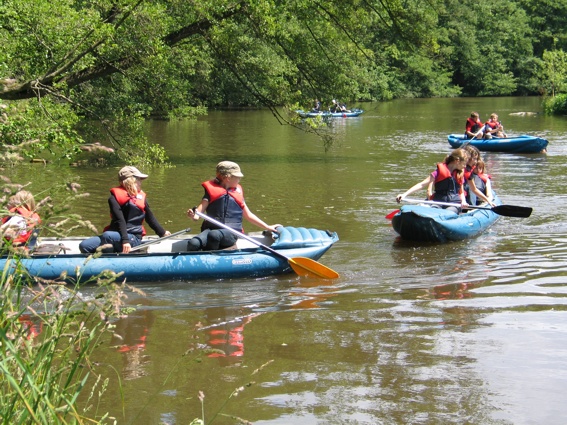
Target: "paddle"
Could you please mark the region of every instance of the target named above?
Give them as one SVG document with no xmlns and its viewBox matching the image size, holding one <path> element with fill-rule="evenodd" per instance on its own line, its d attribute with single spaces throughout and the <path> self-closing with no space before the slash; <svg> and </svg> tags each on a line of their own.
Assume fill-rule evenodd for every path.
<svg viewBox="0 0 567 425">
<path fill-rule="evenodd" d="M 394 210 L 385 216 L 386 219 L 390 220 L 399 212 L 401 211 L 398 209 L 396 210 Z"/>
<path fill-rule="evenodd" d="M 148 241 L 149 242 L 144 242 L 132 248 L 131 248 L 130 252 L 132 252 L 143 249 L 148 246 L 150 245 L 159 243 L 165 240 L 176 236 L 181 234 L 190 232 L 192 228 L 187 228 L 171 234 L 157 239 Z"/>
<path fill-rule="evenodd" d="M 490 210 L 495 213 L 499 215 L 513 217 L 526 218 L 530 216 L 533 210 L 531 207 L 527 207 L 508 205 L 500 205 L 493 207 L 486 207 L 470 205 L 464 209 L 477 209 Z M 428 204 L 460 207 L 461 205 L 456 203 L 452 203 L 431 201 L 427 201 L 415 199 L 409 199 L 405 198 L 401 200 L 412 203 Z"/>
<path fill-rule="evenodd" d="M 331 279 L 338 278 L 339 274 L 335 271 L 309 258 L 303 257 L 298 257 L 290 258 L 275 250 L 240 232 L 235 230 L 216 220 L 194 209 L 196 215 L 214 224 L 219 227 L 227 230 L 239 237 L 244 239 L 266 250 L 279 257 L 286 259 L 294 271 L 299 275 L 321 277 Z"/>
</svg>

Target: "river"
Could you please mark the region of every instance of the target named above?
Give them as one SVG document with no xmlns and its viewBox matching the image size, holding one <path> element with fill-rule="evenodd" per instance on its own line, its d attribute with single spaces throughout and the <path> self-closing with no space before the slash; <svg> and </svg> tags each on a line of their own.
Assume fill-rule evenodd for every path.
<svg viewBox="0 0 567 425">
<path fill-rule="evenodd" d="M 216 163 L 224 159 L 238 162 L 245 176 L 242 180 L 249 208 L 267 222 L 337 231 L 341 240 L 319 261 L 342 274 L 334 281 L 300 278 L 294 274 L 257 279 L 164 282 L 136 284 L 147 296 L 130 295 L 127 302 L 138 310 L 117 322 L 116 335 L 97 352 L 98 371 L 110 380 L 98 413 L 109 412 L 121 424 L 187 424 L 202 415 L 198 392 L 202 390 L 206 423 L 235 424 L 238 417 L 259 425 L 376 424 L 564 424 L 567 413 L 563 392 L 567 390 L 567 229 L 566 208 L 567 118 L 543 116 L 539 98 L 512 97 L 508 98 L 420 99 L 356 105 L 366 110 L 359 118 L 335 119 L 332 128 L 339 141 L 326 153 L 319 138 L 279 124 L 268 111 L 213 111 L 197 121 L 148 122 L 150 139 L 167 147 L 173 168 L 141 170 L 151 176 L 143 183 L 154 212 L 170 232 L 188 227 L 185 210 L 198 203 L 203 192 L 199 182 L 213 177 Z M 484 122 L 492 112 L 498 113 L 508 135 L 533 134 L 549 139 L 548 153 L 528 155 L 493 153 L 482 155 L 503 203 L 534 207 L 532 216 L 524 219 L 504 217 L 477 239 L 441 245 L 404 243 L 398 239 L 385 215 L 398 207 L 394 196 L 425 178 L 450 150 L 446 135 L 462 132 L 467 116 L 475 109 Z M 108 222 L 107 189 L 116 183 L 117 168 L 52 169 L 35 164 L 7 171 L 15 181 L 32 181 L 31 189 L 37 194 L 62 177 L 78 179 L 82 190 L 91 194 L 72 209 L 101 228 Z M 220 349 L 226 354 L 202 352 L 209 348 Z M 537 112 L 533 115 L 510 115 L 520 112 Z"/>
</svg>

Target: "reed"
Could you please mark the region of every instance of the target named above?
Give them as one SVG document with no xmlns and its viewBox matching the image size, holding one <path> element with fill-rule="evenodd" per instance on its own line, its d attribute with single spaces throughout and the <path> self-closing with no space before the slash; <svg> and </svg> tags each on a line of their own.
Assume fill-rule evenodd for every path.
<svg viewBox="0 0 567 425">
<path fill-rule="evenodd" d="M 94 369 L 90 357 L 112 325 L 113 318 L 121 314 L 124 286 L 114 283 L 114 277 L 99 279 L 96 294 L 85 300 L 78 288 L 53 283 L 31 286 L 25 276 L 9 275 L 5 269 L 0 280 L 0 415 L 2 424 L 86 424 L 114 422 L 107 414 L 98 412 L 97 405 L 108 383 Z M 17 254 L 13 261 L 18 262 Z"/>
</svg>

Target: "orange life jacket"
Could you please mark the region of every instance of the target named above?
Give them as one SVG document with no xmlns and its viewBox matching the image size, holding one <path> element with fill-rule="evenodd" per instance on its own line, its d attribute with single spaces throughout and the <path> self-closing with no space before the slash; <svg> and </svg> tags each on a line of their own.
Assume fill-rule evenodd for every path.
<svg viewBox="0 0 567 425">
<path fill-rule="evenodd" d="M 435 191 L 432 198 L 434 201 L 447 202 L 454 202 L 461 203 L 460 195 L 463 191 L 463 186 L 464 182 L 462 178 L 460 180 L 457 176 L 457 170 L 451 172 L 445 163 L 437 163 L 437 175 L 435 179 Z"/>
<path fill-rule="evenodd" d="M 111 188 L 110 190 L 111 194 L 115 197 L 121 208 L 126 222 L 127 232 L 132 234 L 145 236 L 146 232 L 143 223 L 145 215 L 146 194 L 141 189 L 136 197 L 130 195 L 122 186 Z M 120 230 L 113 227 L 112 223 L 103 230 Z"/>
<path fill-rule="evenodd" d="M 18 233 L 17 237 L 12 240 L 13 245 L 20 245 L 24 244 L 28 241 L 31 236 L 33 232 L 33 228 L 42 222 L 38 214 L 23 207 L 18 207 L 8 210 L 12 214 L 8 216 L 2 218 L 2 224 L 6 223 L 7 221 L 15 215 L 20 215 L 25 219 L 27 228 Z"/>
<path fill-rule="evenodd" d="M 243 191 L 242 187 L 239 185 L 235 188 L 226 189 L 216 180 L 205 181 L 202 184 L 208 194 L 209 204 L 206 211 L 208 215 L 235 230 L 242 231 L 242 219 L 245 206 Z M 202 230 L 209 229 L 215 229 L 218 227 L 209 222 L 205 221 L 202 226 Z"/>
</svg>

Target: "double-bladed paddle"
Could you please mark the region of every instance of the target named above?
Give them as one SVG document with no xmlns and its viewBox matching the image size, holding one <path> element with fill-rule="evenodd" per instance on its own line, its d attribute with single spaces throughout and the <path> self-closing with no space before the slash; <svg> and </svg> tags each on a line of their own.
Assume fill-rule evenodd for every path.
<svg viewBox="0 0 567 425">
<path fill-rule="evenodd" d="M 171 234 L 157 239 L 144 242 L 132 248 L 131 248 L 130 252 L 132 252 L 140 250 L 145 248 L 150 245 L 159 243 L 165 240 L 176 236 L 181 234 L 190 232 L 192 228 L 187 228 Z"/>
<path fill-rule="evenodd" d="M 463 209 L 476 209 L 489 210 L 499 215 L 505 216 L 522 218 L 526 218 L 530 216 L 533 210 L 531 207 L 526 207 L 510 205 L 499 205 L 492 207 L 487 207 L 472 205 L 468 205 Z M 457 207 L 461 207 L 461 205 L 456 203 L 439 202 L 435 201 L 429 201 L 414 199 L 403 198 L 402 201 L 419 204 L 427 204 L 449 206 Z"/>
<path fill-rule="evenodd" d="M 330 279 L 338 278 L 339 274 L 335 271 L 309 258 L 303 257 L 298 257 L 290 258 L 279 252 L 238 231 L 237 231 L 218 221 L 194 209 L 196 215 L 214 224 L 219 227 L 227 230 L 239 237 L 244 239 L 262 248 L 279 257 L 286 259 L 294 271 L 299 275 L 320 277 Z"/>
</svg>

